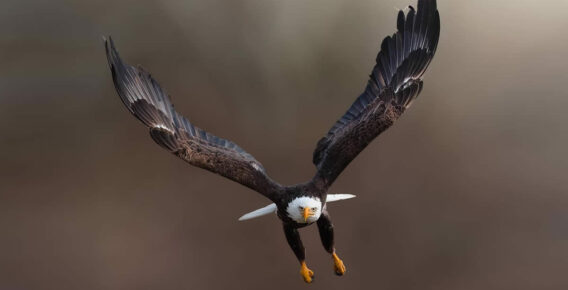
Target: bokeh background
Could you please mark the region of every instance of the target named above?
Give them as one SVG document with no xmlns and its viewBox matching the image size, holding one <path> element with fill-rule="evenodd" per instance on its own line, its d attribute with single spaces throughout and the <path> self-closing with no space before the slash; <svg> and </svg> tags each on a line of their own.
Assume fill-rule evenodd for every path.
<svg viewBox="0 0 568 290">
<path fill-rule="evenodd" d="M 232 0 L 28 1 L 2 0 L 0 10 L 0 289 L 309 289 L 568 289 L 568 160 L 567 99 L 568 0 L 529 1 L 525 0 L 439 1 L 443 27 L 437 54 L 426 75 L 424 92 L 397 124 L 370 145 L 345 171 L 330 191 L 357 194 L 359 198 L 330 205 L 339 253 L 349 268 L 345 277 L 333 276 L 331 260 L 321 247 L 315 226 L 302 230 L 310 267 L 316 272 L 316 283 L 306 287 L 299 276 L 297 261 L 287 245 L 276 216 L 238 223 L 238 216 L 268 203 L 263 197 L 242 186 L 182 162 L 153 143 L 144 127 L 125 110 L 114 90 L 103 47 L 102 36 L 111 34 L 126 62 L 143 64 L 171 94 L 177 109 L 199 126 L 236 142 L 262 162 L 271 176 L 283 184 L 301 183 L 316 172 L 310 158 L 316 143 L 364 88 L 382 38 L 395 31 L 396 12 L 415 0 Z"/>
</svg>

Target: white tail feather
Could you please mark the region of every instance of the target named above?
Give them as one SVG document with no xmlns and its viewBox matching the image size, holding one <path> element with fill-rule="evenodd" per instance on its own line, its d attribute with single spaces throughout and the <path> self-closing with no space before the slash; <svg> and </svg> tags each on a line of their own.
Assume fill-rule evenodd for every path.
<svg viewBox="0 0 568 290">
<path fill-rule="evenodd" d="M 273 213 L 275 213 L 277 209 L 276 205 L 273 203 L 269 205 L 246 214 L 242 216 L 237 220 L 241 221 L 248 220 L 255 218 Z M 356 197 L 355 195 L 349 194 L 329 194 L 328 193 L 326 202 L 332 202 L 342 200 L 350 199 Z"/>
<path fill-rule="evenodd" d="M 251 219 L 270 214 L 276 212 L 277 208 L 277 206 L 273 203 L 267 206 L 246 214 L 242 216 L 237 220 L 241 221 L 247 220 Z"/>
<path fill-rule="evenodd" d="M 354 198 L 357 196 L 350 194 L 328 194 L 327 197 L 326 202 L 331 202 L 349 199 Z"/>
</svg>

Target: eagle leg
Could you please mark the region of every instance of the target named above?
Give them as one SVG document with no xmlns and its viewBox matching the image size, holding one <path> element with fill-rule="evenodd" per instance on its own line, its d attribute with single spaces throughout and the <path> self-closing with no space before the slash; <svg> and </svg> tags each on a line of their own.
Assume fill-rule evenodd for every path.
<svg viewBox="0 0 568 290">
<path fill-rule="evenodd" d="M 333 252 L 332 257 L 334 261 L 334 270 L 336 275 L 341 276 L 346 272 L 346 268 L 343 262 L 337 255 L 335 252 Z"/>
<path fill-rule="evenodd" d="M 284 224 L 284 230 L 286 238 L 289 244 L 301 265 L 300 273 L 306 283 L 311 283 L 314 276 L 314 272 L 307 267 L 305 260 L 305 249 L 302 242 L 297 228 L 291 225 Z"/>
<path fill-rule="evenodd" d="M 301 261 L 301 266 L 300 273 L 306 283 L 311 283 L 313 279 L 314 275 L 314 272 L 308 268 L 304 260 L 302 263 Z"/>
<path fill-rule="evenodd" d="M 346 268 L 341 259 L 337 256 L 334 245 L 334 228 L 327 210 L 325 208 L 317 222 L 319 232 L 322 243 L 326 251 L 331 254 L 334 264 L 334 271 L 338 276 L 342 276 L 346 272 Z"/>
</svg>

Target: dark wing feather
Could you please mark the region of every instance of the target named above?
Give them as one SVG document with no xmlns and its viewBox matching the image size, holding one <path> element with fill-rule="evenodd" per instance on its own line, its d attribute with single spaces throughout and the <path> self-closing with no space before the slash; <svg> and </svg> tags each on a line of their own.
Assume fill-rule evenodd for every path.
<svg viewBox="0 0 568 290">
<path fill-rule="evenodd" d="M 422 77 L 433 57 L 438 43 L 440 27 L 440 20 L 435 0 L 418 0 L 418 10 L 410 7 L 406 16 L 401 10 L 398 15 L 396 33 L 384 39 L 373 70 L 366 88 L 349 109 L 334 125 L 325 137 L 319 141 L 313 156 L 313 162 L 318 170 L 313 182 L 327 188 L 353 159 L 378 135 L 390 127 L 420 93 L 422 88 Z"/>
<path fill-rule="evenodd" d="M 122 62 L 112 40 L 105 40 L 106 51 L 115 87 L 122 101 L 129 111 L 150 129 L 150 134 L 155 142 L 192 165 L 214 172 L 246 186 L 274 200 L 279 191 L 280 186 L 269 178 L 261 164 L 236 144 L 232 142 L 213 135 L 195 126 L 175 110 L 167 94 L 151 76 L 151 75 L 141 68 L 134 67 Z"/>
</svg>

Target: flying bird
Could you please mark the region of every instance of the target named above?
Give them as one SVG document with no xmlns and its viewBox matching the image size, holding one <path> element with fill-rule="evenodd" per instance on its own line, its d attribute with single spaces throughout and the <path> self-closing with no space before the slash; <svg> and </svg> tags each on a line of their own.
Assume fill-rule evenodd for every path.
<svg viewBox="0 0 568 290">
<path fill-rule="evenodd" d="M 423 76 L 435 53 L 439 39 L 440 21 L 436 0 L 418 0 L 417 10 L 410 6 L 407 13 L 399 11 L 397 21 L 397 32 L 383 40 L 373 69 L 365 89 L 346 112 L 319 141 L 313 154 L 313 162 L 317 170 L 313 178 L 302 184 L 283 186 L 270 178 L 260 162 L 233 142 L 216 136 L 196 126 L 175 110 L 167 93 L 149 73 L 140 67 L 131 66 L 122 61 L 111 38 L 105 39 L 106 53 L 116 91 L 127 109 L 148 128 L 151 138 L 162 147 L 190 164 L 223 176 L 241 184 L 261 194 L 274 203 L 243 216 L 239 220 L 245 220 L 276 212 L 282 223 L 286 239 L 300 263 L 300 273 L 306 283 L 312 282 L 314 274 L 306 265 L 305 252 L 298 229 L 316 223 L 324 248 L 331 256 L 336 275 L 343 275 L 346 269 L 334 246 L 334 228 L 325 203 L 355 197 L 348 194 L 328 194 L 328 189 L 350 162 L 374 139 L 392 125 L 419 95 L 423 87 Z"/>
</svg>

